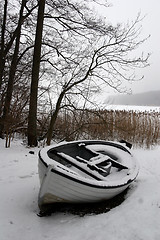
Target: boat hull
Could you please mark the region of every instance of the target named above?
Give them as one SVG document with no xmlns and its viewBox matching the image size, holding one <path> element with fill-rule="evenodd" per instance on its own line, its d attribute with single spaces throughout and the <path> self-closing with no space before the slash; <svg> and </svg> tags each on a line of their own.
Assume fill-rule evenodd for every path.
<svg viewBox="0 0 160 240">
<path fill-rule="evenodd" d="M 98 202 L 110 199 L 121 193 L 123 191 L 130 185 L 130 183 L 120 186 L 113 186 L 109 187 L 105 186 L 99 186 L 95 184 L 90 184 L 72 177 L 68 177 L 68 175 L 63 174 L 51 168 L 50 168 L 44 178 L 41 187 L 39 197 L 39 205 L 40 209 L 43 204 L 49 204 L 57 202 L 79 203 L 81 203 Z"/>
</svg>

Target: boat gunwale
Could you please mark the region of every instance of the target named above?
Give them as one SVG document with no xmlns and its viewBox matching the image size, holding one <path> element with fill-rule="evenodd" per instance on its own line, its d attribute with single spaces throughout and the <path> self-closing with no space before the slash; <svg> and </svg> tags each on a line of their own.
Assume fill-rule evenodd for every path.
<svg viewBox="0 0 160 240">
<path fill-rule="evenodd" d="M 85 143 L 88 143 L 88 145 L 97 144 L 102 144 L 110 146 L 115 147 L 124 151 L 130 154 L 131 155 L 132 155 L 130 151 L 120 143 L 116 143 L 111 141 L 97 140 L 80 140 L 76 141 L 73 141 L 65 143 L 61 143 L 57 144 L 54 146 L 48 146 L 48 148 L 46 152 L 47 155 L 49 159 L 55 160 L 53 159 L 48 156 L 48 152 L 51 151 L 53 150 L 51 149 L 54 149 L 58 147 L 62 147 L 63 145 L 67 146 L 66 145 Z M 41 151 L 45 150 L 44 149 L 43 147 L 39 152 L 38 154 L 40 159 L 41 159 L 45 166 L 49 166 L 48 165 L 43 159 L 41 156 Z"/>
</svg>

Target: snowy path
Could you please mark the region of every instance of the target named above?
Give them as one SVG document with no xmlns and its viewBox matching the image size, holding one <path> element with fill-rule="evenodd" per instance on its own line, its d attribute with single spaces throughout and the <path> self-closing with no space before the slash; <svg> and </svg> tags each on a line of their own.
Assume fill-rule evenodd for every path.
<svg viewBox="0 0 160 240">
<path fill-rule="evenodd" d="M 11 149 L 4 149 L 4 142 L 0 139 L 0 240 L 36 240 L 54 239 L 61 240 L 92 240 L 149 240 L 160 240 L 160 229 L 159 225 L 160 221 L 160 147 L 157 147 L 153 150 L 132 150 L 137 158 L 140 165 L 140 172 L 136 181 L 128 192 L 126 199 L 121 205 L 104 214 L 94 215 L 88 215 L 81 217 L 76 215 L 60 213 L 53 214 L 52 216 L 40 218 L 36 215 L 38 211 L 37 200 L 39 185 L 39 181 L 37 171 L 37 154 L 39 149 L 34 149 L 35 155 L 29 154 L 30 149 L 23 147 L 18 140 L 11 144 Z"/>
</svg>

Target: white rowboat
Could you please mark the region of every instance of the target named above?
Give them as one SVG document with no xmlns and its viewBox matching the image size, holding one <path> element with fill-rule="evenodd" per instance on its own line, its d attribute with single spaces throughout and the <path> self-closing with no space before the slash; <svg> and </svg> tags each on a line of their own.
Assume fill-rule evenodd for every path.
<svg viewBox="0 0 160 240">
<path fill-rule="evenodd" d="M 40 209 L 45 205 L 59 202 L 72 203 L 81 203 L 98 202 L 110 199 L 121 193 L 123 191 L 136 179 L 139 169 L 136 161 L 129 148 L 120 143 L 97 140 L 84 140 L 82 141 L 76 141 L 67 143 L 63 143 L 56 145 L 43 148 L 39 153 L 39 161 L 38 166 L 40 182 L 40 188 L 38 202 Z"/>
</svg>

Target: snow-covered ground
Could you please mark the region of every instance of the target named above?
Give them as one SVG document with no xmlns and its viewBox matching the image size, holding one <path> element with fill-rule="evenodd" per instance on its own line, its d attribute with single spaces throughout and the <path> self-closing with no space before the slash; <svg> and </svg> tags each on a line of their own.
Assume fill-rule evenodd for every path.
<svg viewBox="0 0 160 240">
<path fill-rule="evenodd" d="M 39 181 L 37 169 L 37 155 L 39 148 L 32 149 L 24 147 L 19 140 L 15 141 L 11 143 L 11 148 L 4 148 L 4 141 L 0 139 L 0 240 L 46 240 L 54 239 L 59 240 L 68 240 L 72 239 L 77 240 L 144 240 L 160 240 L 160 175 L 160 147 L 156 147 L 152 150 L 134 149 L 133 152 L 137 158 L 140 166 L 140 172 L 137 179 L 127 193 L 125 201 L 120 205 L 106 213 L 95 215 L 86 215 L 82 217 L 68 213 L 59 212 L 46 217 L 41 218 L 37 216 L 38 211 L 37 200 L 39 188 Z M 29 151 L 34 151 L 36 154 L 30 154 Z"/>
</svg>

